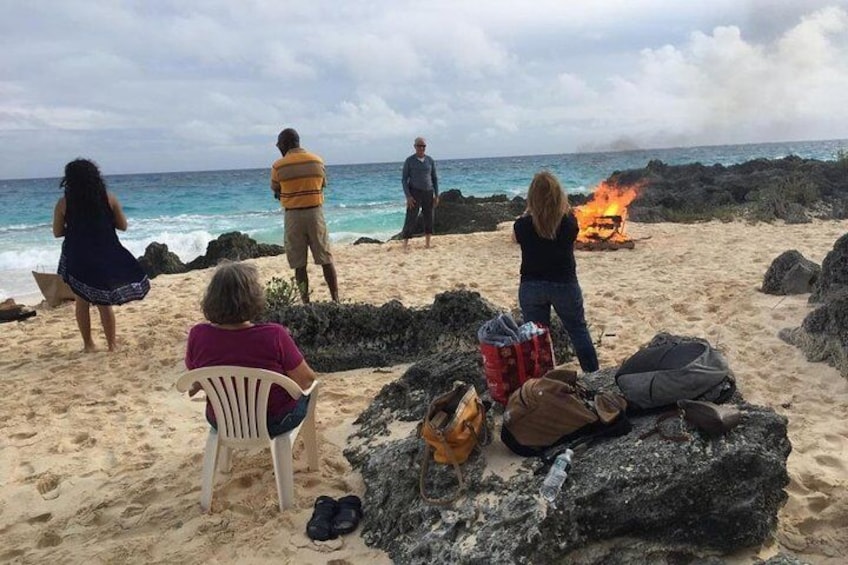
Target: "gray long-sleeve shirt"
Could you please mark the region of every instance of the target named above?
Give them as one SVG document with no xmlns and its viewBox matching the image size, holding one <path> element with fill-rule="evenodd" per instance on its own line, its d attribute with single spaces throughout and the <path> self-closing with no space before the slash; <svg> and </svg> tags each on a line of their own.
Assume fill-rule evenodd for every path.
<svg viewBox="0 0 848 565">
<path fill-rule="evenodd" d="M 435 162 L 430 156 L 425 155 L 422 162 L 417 156 L 413 154 L 404 161 L 402 176 L 402 183 L 404 192 L 407 197 L 411 197 L 410 188 L 417 190 L 434 192 L 434 196 L 438 196 L 438 180 Z"/>
</svg>

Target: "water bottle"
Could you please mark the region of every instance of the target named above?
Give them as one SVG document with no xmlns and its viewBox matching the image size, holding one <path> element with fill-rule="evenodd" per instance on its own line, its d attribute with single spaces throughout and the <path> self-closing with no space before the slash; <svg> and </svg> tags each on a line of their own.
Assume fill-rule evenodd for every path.
<svg viewBox="0 0 848 565">
<path fill-rule="evenodd" d="M 551 507 L 555 507 L 555 501 L 567 477 L 572 465 L 573 451 L 567 448 L 563 453 L 559 454 L 553 463 L 540 488 L 540 494 L 547 502 Z"/>
</svg>

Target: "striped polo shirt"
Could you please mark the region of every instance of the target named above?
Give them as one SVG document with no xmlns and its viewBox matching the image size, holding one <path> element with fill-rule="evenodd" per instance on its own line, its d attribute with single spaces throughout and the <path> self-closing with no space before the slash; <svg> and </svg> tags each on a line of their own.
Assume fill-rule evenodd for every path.
<svg viewBox="0 0 848 565">
<path fill-rule="evenodd" d="M 311 208 L 323 205 L 323 188 L 326 183 L 325 169 L 323 161 L 320 157 L 301 148 L 294 148 L 287 151 L 286 155 L 274 162 L 271 173 L 271 189 L 279 192 L 281 206 L 287 210 Z"/>
</svg>

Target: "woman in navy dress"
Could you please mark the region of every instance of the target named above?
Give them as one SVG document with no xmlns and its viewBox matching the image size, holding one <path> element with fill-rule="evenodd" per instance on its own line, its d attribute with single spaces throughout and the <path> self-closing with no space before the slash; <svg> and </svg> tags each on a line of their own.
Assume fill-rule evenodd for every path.
<svg viewBox="0 0 848 565">
<path fill-rule="evenodd" d="M 55 237 L 64 237 L 58 273 L 76 294 L 75 316 L 84 344 L 84 351 L 89 352 L 96 349 L 91 336 L 90 305 L 97 306 L 110 352 L 116 349 L 116 322 L 112 306 L 143 298 L 150 289 L 149 279 L 133 255 L 121 245 L 115 230 L 127 230 L 127 220 L 115 195 L 108 192 L 99 170 L 91 160 L 77 159 L 66 165 L 64 177 L 61 184 L 65 192 L 54 207 L 53 232 Z"/>
</svg>

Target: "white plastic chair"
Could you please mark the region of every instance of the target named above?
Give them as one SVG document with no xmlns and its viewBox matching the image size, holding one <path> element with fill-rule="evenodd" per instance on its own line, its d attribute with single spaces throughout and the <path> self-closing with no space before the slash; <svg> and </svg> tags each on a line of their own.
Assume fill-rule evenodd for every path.
<svg viewBox="0 0 848 565">
<path fill-rule="evenodd" d="M 221 470 L 226 472 L 230 469 L 232 449 L 254 448 L 270 445 L 277 487 L 279 505 L 281 512 L 294 504 L 293 460 L 292 453 L 294 443 L 302 427 L 308 467 L 311 471 L 318 468 L 318 448 L 315 421 L 318 383 L 317 379 L 307 390 L 302 390 L 294 381 L 282 374 L 267 370 L 234 366 L 213 366 L 187 371 L 178 379 L 176 386 L 179 391 L 186 392 L 194 382 L 198 382 L 212 405 L 218 429 L 210 428 L 205 451 L 202 475 L 201 508 L 206 512 L 210 510 L 214 483 L 219 456 Z M 282 386 L 295 400 L 304 394 L 310 397 L 307 414 L 299 426 L 281 435 L 270 437 L 267 426 L 267 406 L 271 384 Z"/>
</svg>

